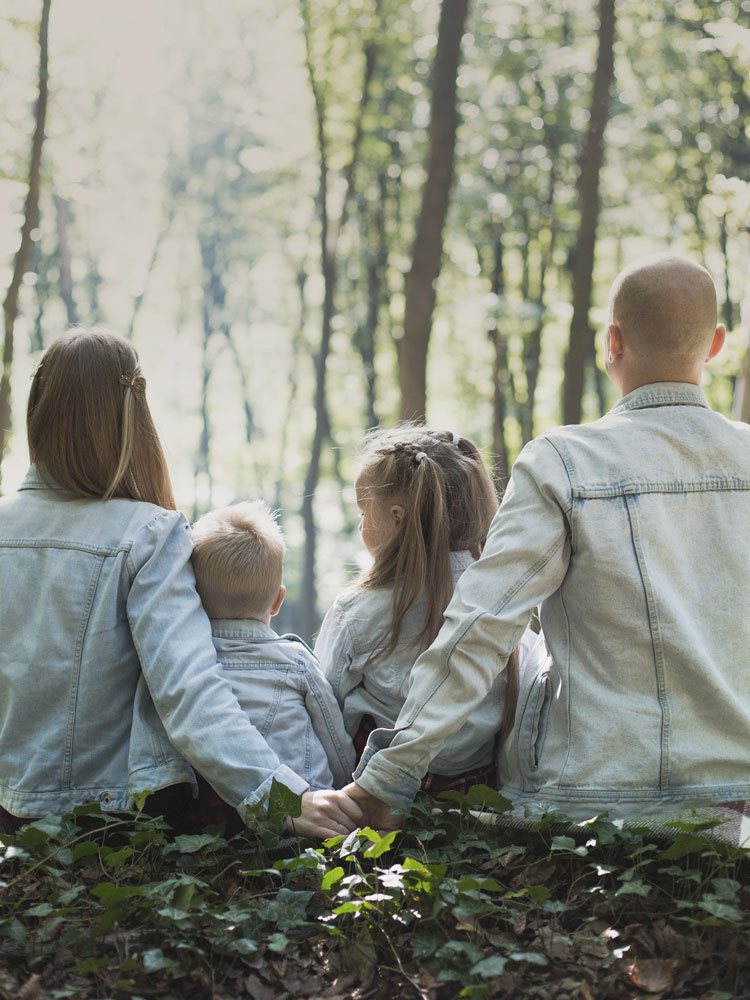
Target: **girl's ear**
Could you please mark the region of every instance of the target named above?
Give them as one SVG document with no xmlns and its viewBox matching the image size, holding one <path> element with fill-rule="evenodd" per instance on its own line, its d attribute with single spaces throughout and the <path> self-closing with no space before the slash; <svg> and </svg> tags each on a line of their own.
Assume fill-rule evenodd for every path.
<svg viewBox="0 0 750 1000">
<path fill-rule="evenodd" d="M 390 508 L 390 513 L 393 518 L 397 524 L 402 520 L 405 514 L 405 509 L 402 505 L 398 504 L 393 504 Z"/>
</svg>

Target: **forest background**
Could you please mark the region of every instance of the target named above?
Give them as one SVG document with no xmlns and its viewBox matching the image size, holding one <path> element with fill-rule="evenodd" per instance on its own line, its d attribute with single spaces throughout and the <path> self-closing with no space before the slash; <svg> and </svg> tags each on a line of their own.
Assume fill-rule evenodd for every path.
<svg viewBox="0 0 750 1000">
<path fill-rule="evenodd" d="M 7 0 L 0 16 L 0 283 L 5 295 L 4 365 L 0 409 L 2 491 L 18 486 L 28 465 L 23 425 L 28 379 L 43 349 L 70 324 L 103 324 L 133 339 L 147 377 L 150 403 L 165 443 L 179 505 L 191 519 L 213 506 L 261 496 L 279 510 L 288 541 L 287 600 L 279 625 L 310 636 L 331 599 L 363 564 L 353 487 L 357 445 L 368 428 L 412 415 L 476 439 L 495 470 L 499 488 L 523 442 L 548 426 L 596 418 L 615 401 L 599 359 L 609 285 L 624 262 L 669 247 L 705 262 L 716 280 L 729 340 L 703 386 L 716 410 L 749 420 L 750 219 L 750 0 L 588 0 L 389 0 L 155 3 L 145 0 Z"/>
</svg>

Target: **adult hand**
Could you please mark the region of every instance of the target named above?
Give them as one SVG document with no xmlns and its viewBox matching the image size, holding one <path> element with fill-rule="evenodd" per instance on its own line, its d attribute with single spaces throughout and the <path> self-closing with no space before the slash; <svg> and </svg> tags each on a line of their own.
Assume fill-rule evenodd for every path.
<svg viewBox="0 0 750 1000">
<path fill-rule="evenodd" d="M 360 808 L 367 823 L 374 829 L 389 831 L 399 829 L 402 824 L 403 817 L 392 813 L 389 806 L 384 802 L 365 790 L 355 782 L 351 782 L 341 790 L 348 798 Z"/>
<path fill-rule="evenodd" d="M 355 800 L 340 791 L 330 790 L 320 790 L 303 793 L 301 797 L 302 812 L 297 818 L 287 817 L 284 822 L 288 831 L 300 836 L 324 839 L 330 837 L 348 834 L 362 824 L 364 817 L 362 810 Z"/>
</svg>

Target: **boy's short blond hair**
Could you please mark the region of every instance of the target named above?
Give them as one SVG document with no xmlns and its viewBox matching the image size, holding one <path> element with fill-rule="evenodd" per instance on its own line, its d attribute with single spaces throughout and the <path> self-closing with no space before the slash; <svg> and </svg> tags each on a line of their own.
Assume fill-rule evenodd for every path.
<svg viewBox="0 0 750 1000">
<path fill-rule="evenodd" d="M 285 546 L 283 534 L 269 507 L 261 501 L 249 501 L 212 511 L 200 518 L 192 528 L 193 549 L 192 560 L 198 590 L 207 614 L 212 618 L 263 618 L 274 604 L 282 584 Z"/>
</svg>

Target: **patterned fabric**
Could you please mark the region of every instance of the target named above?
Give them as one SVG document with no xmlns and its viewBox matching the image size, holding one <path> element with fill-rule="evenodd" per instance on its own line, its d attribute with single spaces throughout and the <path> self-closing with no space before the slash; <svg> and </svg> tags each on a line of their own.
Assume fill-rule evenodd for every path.
<svg viewBox="0 0 750 1000">
<path fill-rule="evenodd" d="M 461 794 L 466 794 L 471 786 L 478 784 L 487 785 L 492 788 L 497 788 L 497 775 L 495 762 L 457 775 L 442 775 L 430 772 L 426 774 L 421 783 L 421 789 L 433 798 L 437 798 L 442 791 L 457 791 Z M 372 716 L 364 715 L 353 740 L 358 762 L 365 748 L 370 734 L 378 727 L 375 720 Z"/>
<path fill-rule="evenodd" d="M 643 830 L 657 842 L 668 843 L 681 833 L 699 834 L 711 840 L 750 850 L 750 800 L 718 803 L 709 807 L 702 806 L 668 815 L 648 815 L 617 821 L 624 829 Z M 475 814 L 483 823 L 514 830 L 531 832 L 540 818 L 526 819 L 518 815 L 482 812 Z M 587 823 L 578 823 L 562 818 L 558 821 L 553 821 L 546 829 L 553 835 L 564 835 L 587 840 L 591 834 Z M 701 822 L 709 824 L 715 819 L 721 820 L 720 824 L 700 829 Z M 690 824 L 688 830 L 676 824 Z"/>
</svg>

